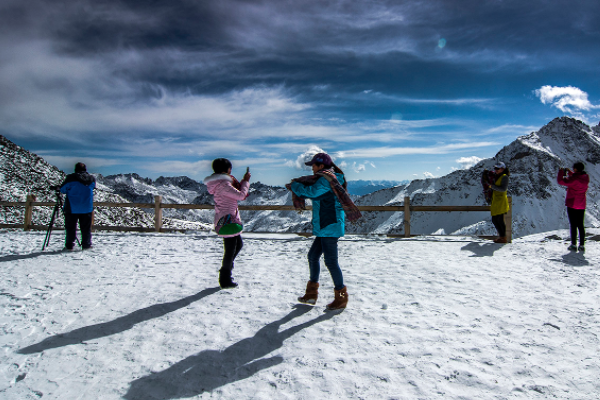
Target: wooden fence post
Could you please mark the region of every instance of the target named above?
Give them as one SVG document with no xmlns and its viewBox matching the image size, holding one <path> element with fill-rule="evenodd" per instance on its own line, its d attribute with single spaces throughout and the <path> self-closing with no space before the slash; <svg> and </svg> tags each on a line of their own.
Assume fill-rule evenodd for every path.
<svg viewBox="0 0 600 400">
<path fill-rule="evenodd" d="M 507 242 L 510 243 L 512 242 L 512 211 L 513 207 L 512 202 L 512 197 L 510 196 L 508 197 L 509 209 L 507 213 L 506 212 L 505 218 L 506 228 Z"/>
<path fill-rule="evenodd" d="M 162 196 L 156 195 L 158 196 L 154 196 L 155 200 L 155 231 L 159 233 L 162 227 L 162 210 L 161 206 L 162 200 Z"/>
<path fill-rule="evenodd" d="M 404 199 L 404 236 L 408 238 L 411 234 L 410 225 L 410 197 L 406 196 Z"/>
<path fill-rule="evenodd" d="M 30 230 L 30 227 L 32 220 L 33 205 L 31 204 L 35 201 L 36 197 L 32 194 L 28 194 L 26 200 L 25 208 L 24 223 L 24 230 L 26 231 Z"/>
</svg>

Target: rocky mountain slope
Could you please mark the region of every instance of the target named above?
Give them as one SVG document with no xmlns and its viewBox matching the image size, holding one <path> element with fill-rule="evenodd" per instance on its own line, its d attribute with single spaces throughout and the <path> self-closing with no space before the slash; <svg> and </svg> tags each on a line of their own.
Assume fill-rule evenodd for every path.
<svg viewBox="0 0 600 400">
<path fill-rule="evenodd" d="M 600 227 L 599 193 L 600 171 L 600 125 L 592 128 L 575 119 L 564 117 L 554 120 L 536 132 L 520 137 L 497 153 L 495 157 L 483 160 L 469 169 L 455 171 L 443 177 L 412 181 L 405 184 L 354 197 L 357 205 L 402 205 L 405 196 L 409 196 L 413 205 L 485 205 L 480 182 L 481 171 L 491 168 L 498 161 L 504 161 L 511 172 L 509 194 L 513 199 L 513 235 L 517 237 L 529 234 L 569 227 L 564 204 L 565 188 L 556 183 L 558 167 L 570 167 L 576 161 L 584 162 L 591 179 L 586 216 L 586 226 Z M 103 177 L 99 174 L 96 200 L 121 202 L 125 199 L 132 202 L 153 203 L 155 195 L 161 195 L 164 203 L 212 204 L 212 196 L 208 193 L 204 184 L 187 177 L 160 177 L 154 180 L 134 174 L 122 174 Z M 0 158 L 0 185 L 2 199 L 23 201 L 27 193 L 35 193 L 41 201 L 55 198 L 48 186 L 62 182 L 64 174 L 37 156 L 24 150 L 2 138 Z M 488 212 L 414 212 L 411 217 L 411 233 L 416 234 L 456 234 L 495 235 Z M 246 231 L 265 232 L 310 232 L 310 212 L 242 211 Z M 404 234 L 403 214 L 399 212 L 367 212 L 358 223 L 347 225 L 347 233 Z M 107 225 L 120 225 L 153 226 L 153 212 L 149 210 L 99 209 L 97 217 L 98 222 Z M 252 182 L 248 199 L 240 204 L 259 205 L 291 205 L 291 197 L 287 189 Z M 164 209 L 165 226 L 181 226 L 206 228 L 213 223 L 213 210 L 178 210 Z M 1 220 L 22 222 L 22 210 L 5 208 L 0 215 Z M 50 211 L 38 209 L 34 218 L 41 220 L 47 217 Z"/>
<path fill-rule="evenodd" d="M 599 193 L 600 171 L 600 125 L 592 128 L 580 121 L 571 118 L 563 117 L 555 119 L 538 131 L 519 138 L 499 151 L 494 158 L 483 160 L 470 169 L 457 171 L 436 179 L 415 180 L 408 184 L 362 196 L 356 204 L 369 205 L 401 205 L 405 196 L 409 196 L 413 205 L 485 205 L 480 182 L 480 177 L 484 169 L 491 169 L 496 162 L 501 161 L 506 163 L 511 173 L 509 194 L 513 199 L 513 236 L 520 236 L 569 226 L 564 205 L 566 190 L 555 181 L 559 167 L 571 167 L 575 161 L 583 161 L 591 180 L 588 196 L 588 206 L 586 214 L 586 226 L 600 227 Z M 467 212 L 442 213 L 423 212 L 411 214 L 411 233 L 424 234 L 440 233 L 451 234 L 496 234 L 490 220 L 489 213 Z M 353 229 L 378 233 L 403 233 L 402 213 L 369 214 Z"/>
<path fill-rule="evenodd" d="M 0 201 L 25 201 L 28 194 L 36 195 L 36 201 L 56 201 L 56 193 L 49 188 L 54 185 L 60 185 L 66 176 L 64 172 L 51 165 L 37 155 L 28 151 L 13 143 L 4 137 L 0 135 Z M 103 226 L 125 226 L 154 227 L 154 216 L 141 210 L 130 208 L 110 208 L 100 207 L 95 209 L 95 224 Z M 22 224 L 24 219 L 24 207 L 0 207 L 0 223 L 9 224 Z M 95 192 L 95 201 L 122 203 L 128 201 L 100 182 L 98 182 Z M 53 208 L 45 207 L 35 207 L 32 222 L 35 226 L 48 224 Z M 184 227 L 180 221 L 165 219 L 163 227 L 178 228 Z M 56 226 L 62 226 L 64 221 L 60 217 L 56 222 Z M 196 228 L 206 227 L 193 224 Z"/>
</svg>

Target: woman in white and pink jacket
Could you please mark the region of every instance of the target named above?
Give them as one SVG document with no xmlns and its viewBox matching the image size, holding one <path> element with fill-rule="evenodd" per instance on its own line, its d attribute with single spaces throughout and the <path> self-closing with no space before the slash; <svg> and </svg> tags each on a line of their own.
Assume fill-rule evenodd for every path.
<svg viewBox="0 0 600 400">
<path fill-rule="evenodd" d="M 240 183 L 231 175 L 232 165 L 228 159 L 222 158 L 214 160 L 212 165 L 214 174 L 205 178 L 204 182 L 207 186 L 208 192 L 214 196 L 215 210 L 214 224 L 218 235 L 223 238 L 224 244 L 224 255 L 221 269 L 219 275 L 219 283 L 222 289 L 236 288 L 239 285 L 233 281 L 232 275 L 232 271 L 234 267 L 234 260 L 244 245 L 241 236 L 242 222 L 239 214 L 238 205 L 238 201 L 244 200 L 248 196 L 250 175 L 248 170 Z M 223 234 L 224 231 L 229 233 Z"/>
</svg>

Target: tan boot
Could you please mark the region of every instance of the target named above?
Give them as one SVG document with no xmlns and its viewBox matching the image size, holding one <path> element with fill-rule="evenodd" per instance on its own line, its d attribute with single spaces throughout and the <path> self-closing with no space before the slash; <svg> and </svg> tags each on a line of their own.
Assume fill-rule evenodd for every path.
<svg viewBox="0 0 600 400">
<path fill-rule="evenodd" d="M 333 302 L 327 305 L 327 309 L 330 310 L 334 310 L 346 308 L 348 301 L 348 295 L 346 286 L 339 290 L 334 290 L 334 293 L 335 297 Z"/>
<path fill-rule="evenodd" d="M 496 243 L 500 243 L 502 244 L 507 243 L 507 237 L 505 236 L 503 237 L 499 237 L 493 241 Z"/>
<path fill-rule="evenodd" d="M 311 305 L 315 305 L 317 301 L 318 297 L 318 293 L 319 283 L 317 282 L 313 282 L 309 280 L 307 284 L 306 291 L 304 296 L 297 298 L 300 303 Z"/>
</svg>

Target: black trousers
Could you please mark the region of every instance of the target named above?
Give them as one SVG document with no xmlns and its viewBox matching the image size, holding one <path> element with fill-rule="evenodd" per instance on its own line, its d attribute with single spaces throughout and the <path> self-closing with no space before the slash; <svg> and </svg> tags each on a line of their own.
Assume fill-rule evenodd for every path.
<svg viewBox="0 0 600 400">
<path fill-rule="evenodd" d="M 76 238 L 77 223 L 79 223 L 82 239 L 81 244 L 83 249 L 90 248 L 92 244 L 91 240 L 92 236 L 91 234 L 92 222 L 92 213 L 80 214 L 65 213 L 65 226 L 66 234 L 65 247 L 68 249 L 73 249 Z"/>
<path fill-rule="evenodd" d="M 585 234 L 584 221 L 585 209 L 574 209 L 567 206 L 567 212 L 569 220 L 570 226 L 571 242 L 574 246 L 577 241 L 578 232 L 579 234 L 579 241 L 580 245 L 583 245 L 585 241 Z"/>
<path fill-rule="evenodd" d="M 234 261 L 239 253 L 243 246 L 241 235 L 240 235 L 223 239 L 224 245 L 224 254 L 223 258 L 222 267 L 220 271 L 220 278 L 221 282 L 225 282 L 227 280 L 231 280 L 232 272 L 234 265 Z"/>
<path fill-rule="evenodd" d="M 500 237 L 505 237 L 506 235 L 506 226 L 504 218 L 505 214 L 499 214 L 501 215 L 492 216 L 492 222 L 497 230 Z"/>
</svg>

